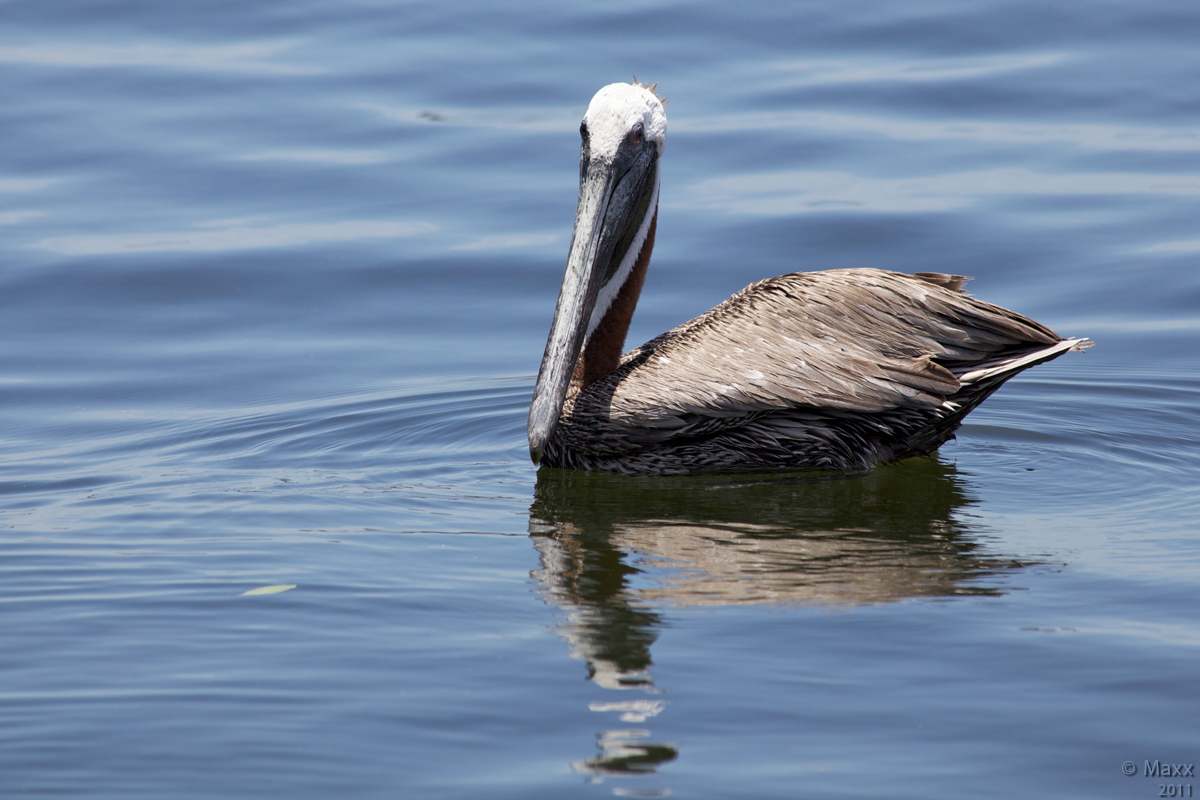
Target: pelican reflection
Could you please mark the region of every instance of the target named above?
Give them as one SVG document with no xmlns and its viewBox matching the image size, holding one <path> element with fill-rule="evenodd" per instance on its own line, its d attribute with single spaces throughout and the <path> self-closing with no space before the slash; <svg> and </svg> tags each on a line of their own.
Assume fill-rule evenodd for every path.
<svg viewBox="0 0 1200 800">
<path fill-rule="evenodd" d="M 540 554 L 541 568 L 534 573 L 545 599 L 565 614 L 558 628 L 573 656 L 587 663 L 588 677 L 600 688 L 632 691 L 632 698 L 591 703 L 592 710 L 618 714 L 623 727 L 599 733 L 597 757 L 573 765 L 596 776 L 646 774 L 678 755 L 674 745 L 651 742 L 650 731 L 638 727 L 668 707 L 651 674 L 651 650 L 669 608 L 761 604 L 792 606 L 848 606 L 967 594 L 1001 594 L 1002 589 L 987 577 L 1024 566 L 1022 562 L 983 552 L 966 510 L 975 503 L 965 482 L 952 465 L 928 458 L 914 459 L 859 475 L 804 475 L 736 478 L 712 476 L 673 477 L 629 476 L 562 470 L 541 470 L 530 512 L 530 534 Z"/>
</svg>

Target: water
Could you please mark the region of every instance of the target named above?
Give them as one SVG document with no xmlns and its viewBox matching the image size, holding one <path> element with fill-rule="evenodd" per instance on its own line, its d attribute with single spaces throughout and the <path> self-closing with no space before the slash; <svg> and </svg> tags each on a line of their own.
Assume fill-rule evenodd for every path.
<svg viewBox="0 0 1200 800">
<path fill-rule="evenodd" d="M 1185 4 L 866 3 L 532 4 L 359 3 L 7 3 L 0 7 L 0 608 L 0 793 L 7 796 L 164 797 L 1155 797 L 1166 791 L 1144 765 L 1197 761 L 1200 414 L 1198 12 Z M 596 88 L 636 73 L 670 97 L 658 244 L 629 344 L 636 344 L 712 306 L 752 280 L 793 270 L 861 266 L 973 274 L 972 292 L 1098 345 L 1023 374 L 985 404 L 940 455 L 839 479 L 631 478 L 533 470 L 525 454 L 524 415 L 557 291 L 574 211 L 578 120 Z"/>
</svg>

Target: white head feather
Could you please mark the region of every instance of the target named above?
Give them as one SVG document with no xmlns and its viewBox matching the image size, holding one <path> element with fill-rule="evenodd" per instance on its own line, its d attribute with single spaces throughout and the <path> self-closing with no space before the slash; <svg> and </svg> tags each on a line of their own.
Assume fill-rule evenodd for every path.
<svg viewBox="0 0 1200 800">
<path fill-rule="evenodd" d="M 640 84 L 617 83 L 601 88 L 593 98 L 583 120 L 588 130 L 590 158 L 611 161 L 615 158 L 619 145 L 640 121 L 646 141 L 655 143 L 660 157 L 665 147 L 666 119 L 663 103 L 653 92 Z M 630 247 L 612 278 L 601 288 L 585 336 L 585 341 L 589 340 L 613 302 L 620 289 L 627 279 L 647 237 L 652 219 L 657 208 L 659 189 L 659 178 L 656 172 L 650 205 L 651 212 L 641 224 Z"/>
<path fill-rule="evenodd" d="M 666 118 L 662 103 L 654 93 L 639 84 L 615 83 L 602 88 L 593 98 L 583 119 L 588 129 L 592 156 L 610 160 L 614 157 L 620 144 L 638 122 L 642 122 L 645 138 L 656 143 L 660 156 L 665 145 Z"/>
</svg>

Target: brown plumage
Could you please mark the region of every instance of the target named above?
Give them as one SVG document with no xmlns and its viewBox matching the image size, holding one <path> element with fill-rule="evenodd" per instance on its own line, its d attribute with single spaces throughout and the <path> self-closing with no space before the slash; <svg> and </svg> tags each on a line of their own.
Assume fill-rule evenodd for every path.
<svg viewBox="0 0 1200 800">
<path fill-rule="evenodd" d="M 1065 340 L 1036 322 L 961 292 L 963 277 L 934 274 L 907 275 L 876 270 L 858 269 L 787 275 L 754 283 L 715 308 L 624 355 L 614 371 L 587 385 L 572 386 L 544 460 L 547 465 L 608 471 L 666 473 L 784 469 L 848 470 L 930 453 L 952 436 L 964 416 L 1018 371 L 1085 345 L 1081 340 Z"/>
<path fill-rule="evenodd" d="M 660 100 L 642 85 L 613 85 L 596 94 L 582 125 L 580 200 L 567 268 L 528 419 L 532 460 L 550 466 L 619 472 L 672 473 L 793 469 L 859 470 L 884 462 L 931 453 L 952 436 L 964 417 L 1008 379 L 1026 368 L 1092 344 L 1084 339 L 1065 339 L 1030 319 L 966 295 L 961 276 L 854 269 L 787 275 L 754 283 L 710 311 L 620 356 L 651 256 L 657 217 L 658 177 L 666 123 Z"/>
</svg>

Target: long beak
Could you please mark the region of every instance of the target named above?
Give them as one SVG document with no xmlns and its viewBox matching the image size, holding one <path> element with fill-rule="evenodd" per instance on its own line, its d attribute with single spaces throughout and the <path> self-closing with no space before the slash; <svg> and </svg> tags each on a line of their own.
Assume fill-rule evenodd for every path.
<svg viewBox="0 0 1200 800">
<path fill-rule="evenodd" d="M 648 150 L 632 159 L 626 168 L 602 161 L 590 161 L 581 182 L 573 234 L 563 281 L 529 413 L 528 434 L 531 460 L 539 463 L 549 440 L 555 431 L 577 359 L 582 348 L 597 297 L 604 282 L 612 276 L 610 266 L 617 243 L 629 225 L 647 176 L 653 176 L 657 153 Z"/>
</svg>

